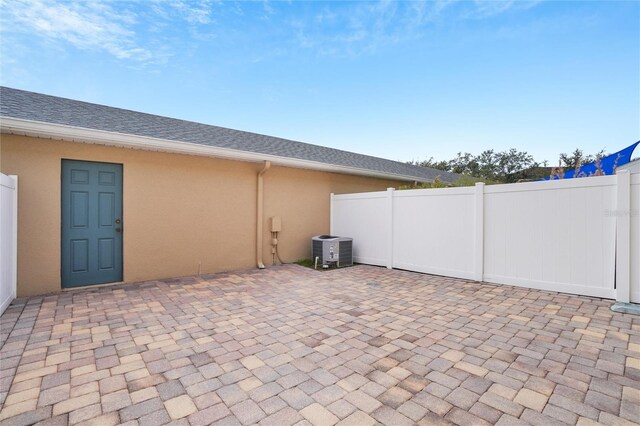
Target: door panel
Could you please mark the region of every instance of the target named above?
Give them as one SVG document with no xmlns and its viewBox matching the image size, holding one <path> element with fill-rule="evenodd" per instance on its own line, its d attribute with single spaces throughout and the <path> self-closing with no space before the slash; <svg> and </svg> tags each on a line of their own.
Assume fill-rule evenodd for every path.
<svg viewBox="0 0 640 426">
<path fill-rule="evenodd" d="M 76 239 L 71 241 L 71 273 L 77 273 L 88 272 L 88 260 L 89 256 L 88 251 L 88 241 L 85 239 L 80 240 Z"/>
<path fill-rule="evenodd" d="M 81 228 L 89 228 L 89 192 L 83 192 L 75 191 L 71 193 L 71 227 L 76 229 Z"/>
<path fill-rule="evenodd" d="M 100 228 L 113 228 L 115 225 L 116 216 L 115 218 L 115 193 L 108 193 L 100 192 L 98 198 L 98 223 Z"/>
<path fill-rule="evenodd" d="M 62 165 L 62 282 L 63 288 L 122 281 L 122 165 L 118 164 L 63 160 Z"/>
<path fill-rule="evenodd" d="M 115 243 L 113 238 L 109 239 L 105 238 L 100 239 L 98 244 L 99 268 L 101 270 L 109 270 L 114 269 L 115 265 Z"/>
</svg>

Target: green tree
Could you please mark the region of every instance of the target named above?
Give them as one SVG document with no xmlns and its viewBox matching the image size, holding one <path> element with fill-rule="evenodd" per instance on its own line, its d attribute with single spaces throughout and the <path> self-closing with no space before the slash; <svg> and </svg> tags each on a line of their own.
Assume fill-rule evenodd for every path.
<svg viewBox="0 0 640 426">
<path fill-rule="evenodd" d="M 536 162 L 532 156 L 526 152 L 521 152 L 513 149 L 497 154 L 498 173 L 497 178 L 502 181 L 509 183 L 512 182 L 516 182 L 524 177 L 523 172 L 528 169 L 535 167 L 539 167 L 540 163 Z"/>
<path fill-rule="evenodd" d="M 450 171 L 449 165 L 448 161 L 444 160 L 440 161 L 435 161 L 433 157 L 430 157 L 429 159 L 422 161 L 413 161 L 409 162 L 410 164 L 417 165 L 421 167 L 437 169 L 437 170 Z"/>
<path fill-rule="evenodd" d="M 455 158 L 448 160 L 436 160 L 432 157 L 427 160 L 409 162 L 412 164 L 460 174 L 493 183 L 510 183 L 525 179 L 530 180 L 549 176 L 548 161 L 538 162 L 527 152 L 512 148 L 506 151 L 498 152 L 491 149 L 483 151 L 477 155 L 466 152 L 458 152 Z M 566 169 L 574 169 L 593 161 L 597 161 L 606 155 L 604 149 L 593 155 L 585 155 L 581 149 L 577 149 L 572 152 L 560 154 L 560 167 Z"/>
<path fill-rule="evenodd" d="M 447 161 L 436 161 L 432 158 L 421 162 L 411 162 L 414 164 L 424 167 L 428 167 L 474 177 L 500 183 L 510 182 L 514 182 L 521 178 L 523 170 L 533 167 L 539 166 L 539 163 L 535 162 L 532 156 L 525 152 L 521 152 L 515 149 L 511 149 L 503 152 L 497 152 L 493 150 L 486 150 L 477 155 L 466 152 L 465 153 L 459 152 L 455 158 Z"/>
<path fill-rule="evenodd" d="M 600 150 L 600 151 L 593 155 L 585 155 L 582 149 L 576 148 L 573 152 L 569 153 L 562 153 L 559 155 L 560 161 L 560 167 L 567 169 L 576 169 L 586 164 L 599 160 L 606 155 L 604 149 Z"/>
</svg>

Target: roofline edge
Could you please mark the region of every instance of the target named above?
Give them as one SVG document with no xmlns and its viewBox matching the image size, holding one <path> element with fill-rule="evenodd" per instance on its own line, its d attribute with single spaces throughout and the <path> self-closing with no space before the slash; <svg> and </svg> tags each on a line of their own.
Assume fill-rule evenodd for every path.
<svg viewBox="0 0 640 426">
<path fill-rule="evenodd" d="M 414 176 L 392 174 L 371 170 L 279 156 L 197 144 L 170 140 L 80 127 L 7 117 L 0 117 L 0 133 L 40 137 L 79 143 L 86 143 L 172 153 L 210 157 L 249 162 L 259 162 L 270 161 L 275 165 L 296 168 L 363 176 L 406 181 L 431 182 L 431 180 Z"/>
</svg>

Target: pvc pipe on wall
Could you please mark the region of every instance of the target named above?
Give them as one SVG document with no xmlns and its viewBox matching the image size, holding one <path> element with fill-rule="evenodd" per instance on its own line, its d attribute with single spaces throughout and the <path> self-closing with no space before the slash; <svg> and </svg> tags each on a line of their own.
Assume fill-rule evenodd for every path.
<svg viewBox="0 0 640 426">
<path fill-rule="evenodd" d="M 271 165 L 271 161 L 265 161 L 263 167 L 257 176 L 257 222 L 256 255 L 256 261 L 258 269 L 264 269 L 265 267 L 263 263 L 263 193 L 263 176 L 269 169 Z"/>
</svg>

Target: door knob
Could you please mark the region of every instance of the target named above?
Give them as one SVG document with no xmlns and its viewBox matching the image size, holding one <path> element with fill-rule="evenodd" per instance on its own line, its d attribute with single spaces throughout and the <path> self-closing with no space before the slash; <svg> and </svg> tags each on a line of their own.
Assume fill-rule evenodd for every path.
<svg viewBox="0 0 640 426">
<path fill-rule="evenodd" d="M 115 228 L 115 231 L 119 233 L 121 232 L 121 228 Z"/>
<path fill-rule="evenodd" d="M 120 219 L 116 219 L 115 222 L 116 224 L 120 224 L 121 222 L 121 220 Z"/>
</svg>

